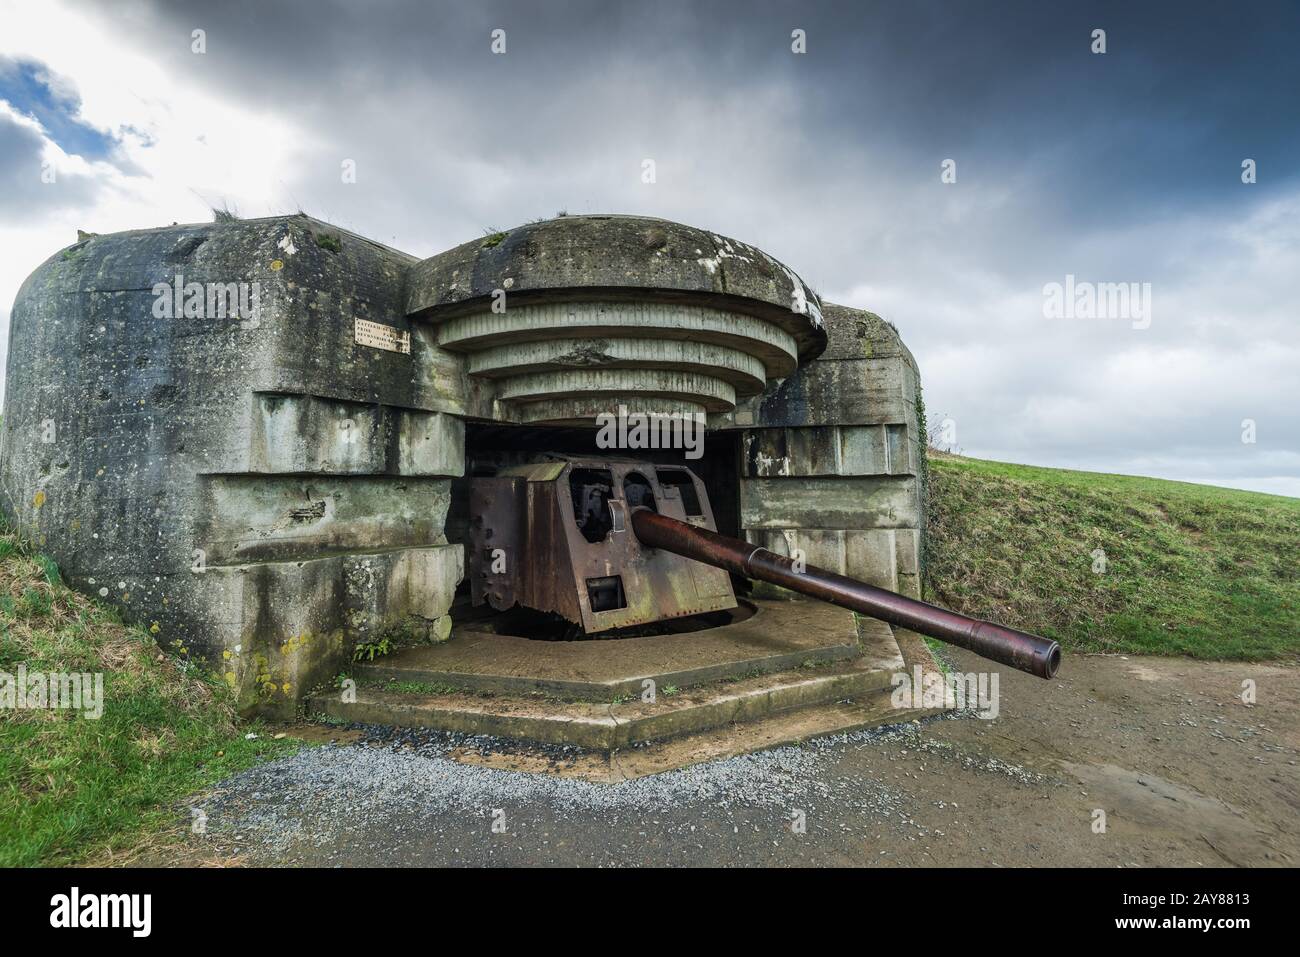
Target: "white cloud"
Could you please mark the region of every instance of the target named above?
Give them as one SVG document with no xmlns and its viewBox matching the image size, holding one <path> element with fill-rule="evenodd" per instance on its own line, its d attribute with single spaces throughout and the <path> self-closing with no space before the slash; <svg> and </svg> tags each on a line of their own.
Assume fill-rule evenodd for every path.
<svg viewBox="0 0 1300 957">
<path fill-rule="evenodd" d="M 211 219 L 211 206 L 229 205 L 245 215 L 263 215 L 294 210 L 291 186 L 296 174 L 296 158 L 315 142 L 309 132 L 295 127 L 287 112 L 251 112 L 210 93 L 185 76 L 162 70 L 147 54 L 119 41 L 107 22 L 56 4 L 0 3 L 0 54 L 42 63 L 64 96 L 80 95 L 79 119 L 120 139 L 121 163 L 91 162 L 64 153 L 30 117 L 20 121 L 41 132 L 44 154 L 56 163 L 56 183 L 40 184 L 40 166 L 31 167 L 33 189 L 48 190 L 52 200 L 44 214 L 0 223 L 0 361 L 7 352 L 9 313 L 20 283 L 48 256 L 75 241 L 77 228 L 100 233 Z M 94 187 L 75 205 L 63 205 L 52 197 L 68 184 L 88 179 Z M 0 103 L 5 117 L 16 112 Z"/>
<path fill-rule="evenodd" d="M 991 256 L 983 266 L 966 262 L 955 265 L 929 248 L 914 246 L 911 261 L 881 269 L 889 280 L 848 288 L 839 300 L 876 311 L 895 321 L 921 364 L 928 411 L 957 421 L 958 445 L 968 454 L 1018 462 L 1141 474 L 1295 494 L 1300 478 L 1300 324 L 1293 278 L 1300 273 L 1300 193 L 1259 204 L 1180 216 L 1140 227 L 1090 233 L 1056 255 L 1081 277 L 1101 281 L 1152 281 L 1155 307 L 1151 328 L 1142 330 L 1123 320 L 1044 319 L 1041 288 Z M 1094 272 L 1101 252 L 1107 262 L 1130 262 L 1128 273 Z M 1244 446 L 1240 440 L 1243 418 L 1257 421 L 1257 443 Z M 1176 270 L 1157 265 L 1163 258 L 1175 262 Z"/>
</svg>

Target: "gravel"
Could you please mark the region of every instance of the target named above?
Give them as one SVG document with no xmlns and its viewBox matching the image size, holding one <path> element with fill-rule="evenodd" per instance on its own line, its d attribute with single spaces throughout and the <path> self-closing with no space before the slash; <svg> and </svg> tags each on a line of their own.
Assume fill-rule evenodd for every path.
<svg viewBox="0 0 1300 957">
<path fill-rule="evenodd" d="M 509 748 L 499 739 L 426 730 L 360 726 L 360 741 L 311 747 L 232 777 L 193 803 L 203 811 L 210 829 L 201 839 L 258 863 L 334 864 L 467 863 L 576 863 L 619 866 L 669 862 L 708 846 L 712 860 L 754 862 L 756 846 L 787 861 L 816 843 L 817 837 L 878 836 L 884 827 L 908 842 L 932 833 L 912 819 L 915 795 L 865 775 L 845 772 L 839 758 L 849 749 L 889 745 L 899 755 L 931 753 L 972 770 L 1005 775 L 1022 784 L 1044 783 L 1039 776 L 998 760 L 974 761 L 924 734 L 925 724 L 969 716 L 948 714 L 917 722 L 859 731 L 697 765 L 616 784 L 595 783 L 578 778 L 491 768 L 452 759 L 451 751 L 493 753 Z M 531 753 L 561 763 L 582 755 L 580 748 L 534 748 Z"/>
<path fill-rule="evenodd" d="M 589 829 L 597 836 L 617 831 L 678 843 L 702 831 L 739 833 L 767 830 L 789 833 L 796 812 L 802 812 L 809 833 L 819 828 L 819 808 L 836 805 L 835 831 L 849 829 L 843 814 L 856 811 L 869 820 L 908 824 L 909 795 L 871 779 L 828 773 L 827 757 L 837 750 L 883 742 L 919 742 L 922 726 L 914 723 L 844 734 L 612 784 L 463 764 L 447 756 L 453 749 L 495 752 L 504 746 L 498 739 L 422 730 L 361 727 L 363 738 L 354 744 L 311 747 L 232 777 L 196 802 L 209 820 L 209 836 L 237 851 L 260 857 L 311 860 L 320 849 L 352 853 L 367 845 L 390 861 L 404 850 L 424 857 L 437 838 L 515 837 L 520 851 L 544 848 L 556 827 L 574 819 L 605 826 Z M 559 762 L 582 754 L 576 749 L 556 747 L 538 750 Z M 381 814 L 388 824 L 383 835 L 365 825 Z M 504 821 L 506 834 L 492 833 L 494 813 Z"/>
</svg>

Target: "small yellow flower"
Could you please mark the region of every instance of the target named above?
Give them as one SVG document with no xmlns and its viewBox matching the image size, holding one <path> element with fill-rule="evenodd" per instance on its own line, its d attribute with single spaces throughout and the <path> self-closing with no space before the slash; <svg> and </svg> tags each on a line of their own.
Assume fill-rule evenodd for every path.
<svg viewBox="0 0 1300 957">
<path fill-rule="evenodd" d="M 160 630 L 160 624 L 156 621 L 151 624 L 150 629 L 150 634 L 158 634 Z"/>
<path fill-rule="evenodd" d="M 44 490 L 38 490 L 35 494 L 33 501 L 34 507 L 38 508 L 42 507 L 46 500 L 46 494 Z"/>
<path fill-rule="evenodd" d="M 270 268 L 274 271 L 278 271 L 282 269 L 284 264 L 281 260 L 277 259 L 270 262 Z"/>
</svg>

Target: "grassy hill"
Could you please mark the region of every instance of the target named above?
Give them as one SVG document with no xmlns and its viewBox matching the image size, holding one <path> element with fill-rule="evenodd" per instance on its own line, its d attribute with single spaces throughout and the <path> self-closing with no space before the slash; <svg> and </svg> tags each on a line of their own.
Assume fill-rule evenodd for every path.
<svg viewBox="0 0 1300 957">
<path fill-rule="evenodd" d="M 24 541 L 0 528 L 0 671 L 16 677 L 20 663 L 30 673 L 104 673 L 102 716 L 95 720 L 73 711 L 19 708 L 0 712 L 0 866 L 56 865 L 94 857 L 108 860 L 146 827 L 184 833 L 184 821 L 176 821 L 175 801 L 252 763 L 262 755 L 283 752 L 294 743 L 259 737 L 248 741 L 249 726 L 237 726 L 229 689 L 191 663 L 162 653 L 149 633 L 123 625 L 114 613 L 61 584 L 55 564 L 39 556 Z"/>
<path fill-rule="evenodd" d="M 926 597 L 934 603 L 1056 638 L 1065 649 L 1251 660 L 1300 656 L 1300 499 L 1143 478 L 1012 465 L 930 452 Z M 1095 549 L 1104 550 L 1105 571 L 1093 573 Z"/>
</svg>

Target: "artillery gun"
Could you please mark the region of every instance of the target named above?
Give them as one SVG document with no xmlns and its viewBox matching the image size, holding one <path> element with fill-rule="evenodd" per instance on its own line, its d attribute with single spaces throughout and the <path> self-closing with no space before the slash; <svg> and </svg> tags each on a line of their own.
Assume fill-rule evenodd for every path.
<svg viewBox="0 0 1300 957">
<path fill-rule="evenodd" d="M 704 484 L 689 468 L 613 457 L 549 455 L 539 462 L 505 468 L 496 476 L 474 478 L 470 494 L 470 568 L 472 601 L 503 612 L 517 605 L 561 616 L 590 635 L 687 616 L 733 609 L 737 603 L 730 575 L 767 582 L 967 649 L 986 658 L 1044 678 L 1053 678 L 1060 664 L 1060 645 L 1050 639 L 969 617 L 823 569 L 801 563 L 750 543 L 719 534 Z"/>
</svg>

